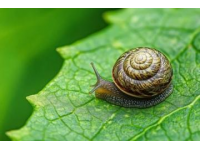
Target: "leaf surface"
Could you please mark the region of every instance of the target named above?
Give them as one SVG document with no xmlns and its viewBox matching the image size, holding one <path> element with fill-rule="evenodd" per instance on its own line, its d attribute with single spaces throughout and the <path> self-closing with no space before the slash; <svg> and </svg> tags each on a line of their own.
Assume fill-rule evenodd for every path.
<svg viewBox="0 0 200 150">
<path fill-rule="evenodd" d="M 111 24 L 108 28 L 96 34 L 77 42 L 72 45 L 58 48 L 59 52 L 65 60 L 62 68 L 58 75 L 40 92 L 37 95 L 29 96 L 28 99 L 34 106 L 35 110 L 25 126 L 18 130 L 9 132 L 8 135 L 14 140 L 200 140 L 200 94 L 200 77 L 200 21 L 199 17 L 200 13 L 200 9 L 125 9 L 108 13 L 105 17 Z M 91 85 L 95 83 L 96 79 L 89 62 L 94 62 L 101 75 L 106 79 L 111 80 L 111 73 L 112 67 L 119 56 L 126 51 L 132 48 L 143 46 L 156 48 L 165 54 L 170 60 L 172 64 L 174 72 L 174 80 L 173 78 L 174 90 L 172 95 L 163 102 L 153 107 L 145 109 L 129 108 L 124 108 L 110 104 L 91 95 L 88 94 Z"/>
<path fill-rule="evenodd" d="M 0 77 L 0 140 L 10 140 L 4 133 L 10 130 L 19 128 L 24 125 L 26 121 L 30 116 L 32 112 L 32 108 L 30 104 L 26 99 L 26 96 L 37 92 L 43 88 L 57 73 L 62 65 L 63 60 L 55 50 L 55 48 L 65 44 L 69 44 L 75 41 L 99 30 L 106 26 L 105 23 L 101 17 L 103 12 L 109 9 L 19 9 L 0 9 L 0 66 L 1 70 Z M 81 26 L 78 25 L 82 22 Z"/>
</svg>

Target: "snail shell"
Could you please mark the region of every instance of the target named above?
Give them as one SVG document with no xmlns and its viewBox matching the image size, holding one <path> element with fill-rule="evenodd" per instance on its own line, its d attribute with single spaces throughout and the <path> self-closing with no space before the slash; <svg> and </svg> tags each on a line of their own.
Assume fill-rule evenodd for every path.
<svg viewBox="0 0 200 150">
<path fill-rule="evenodd" d="M 173 90 L 172 79 L 173 73 L 172 68 L 168 59 L 160 52 L 154 49 L 145 47 L 139 47 L 126 52 L 119 57 L 114 66 L 112 71 L 112 75 L 114 82 L 107 81 L 101 78 L 94 65 L 92 64 L 95 73 L 97 78 L 97 82 L 94 86 L 90 93 L 95 92 L 96 97 L 107 101 L 113 104 L 125 107 L 131 107 L 144 108 L 152 106 L 157 104 L 163 101 L 171 94 Z"/>
<path fill-rule="evenodd" d="M 158 51 L 154 49 L 146 48 L 136 48 L 125 53 L 117 60 L 113 68 L 112 76 L 115 84 L 121 91 L 131 96 L 141 98 L 145 98 L 154 96 L 159 94 L 163 92 L 170 84 L 172 76 L 172 71 L 171 66 L 168 60 L 163 54 Z"/>
</svg>

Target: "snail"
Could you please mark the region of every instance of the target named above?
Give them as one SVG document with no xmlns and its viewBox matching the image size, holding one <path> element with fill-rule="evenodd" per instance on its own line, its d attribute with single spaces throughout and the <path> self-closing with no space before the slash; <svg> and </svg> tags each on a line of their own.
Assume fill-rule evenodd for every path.
<svg viewBox="0 0 200 150">
<path fill-rule="evenodd" d="M 107 81 L 102 78 L 95 67 L 93 63 L 91 63 L 93 69 L 95 73 L 97 80 L 96 84 L 91 86 L 95 87 L 90 91 L 91 95 L 94 91 L 96 97 L 118 106 L 127 107 L 145 108 L 153 106 L 158 104 L 163 101 L 172 93 L 173 89 L 172 79 L 173 75 L 173 71 L 169 61 L 165 55 L 155 49 L 144 47 L 137 47 L 139 48 L 132 49 L 126 52 L 119 57 L 115 64 L 113 68 L 112 73 L 113 82 Z"/>
</svg>

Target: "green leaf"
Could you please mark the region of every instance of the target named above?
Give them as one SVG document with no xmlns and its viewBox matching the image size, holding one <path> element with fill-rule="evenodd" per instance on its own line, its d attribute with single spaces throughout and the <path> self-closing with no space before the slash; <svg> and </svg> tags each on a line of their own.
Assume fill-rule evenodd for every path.
<svg viewBox="0 0 200 150">
<path fill-rule="evenodd" d="M 66 46 L 58 49 L 59 52 L 65 60 L 62 68 L 58 75 L 40 92 L 37 95 L 29 96 L 28 99 L 34 106 L 34 112 L 25 126 L 18 130 L 9 132 L 8 135 L 14 140 L 200 140 L 200 94 L 200 43 L 200 9 L 126 9 L 109 13 L 105 17 L 112 24 L 108 28 L 100 32 L 81 41 L 77 42 L 70 46 Z M 109 104 L 103 100 L 97 99 L 93 95 L 89 95 L 90 85 L 95 83 L 96 79 L 89 62 L 94 62 L 101 75 L 105 78 L 111 80 L 111 73 L 112 67 L 118 57 L 123 53 L 131 48 L 142 46 L 153 47 L 159 50 L 168 56 L 172 64 L 174 72 L 174 77 L 173 82 L 174 86 L 174 90 L 171 96 L 157 106 L 145 109 L 129 108 L 125 108 Z"/>
<path fill-rule="evenodd" d="M 9 130 L 20 128 L 30 116 L 32 111 L 32 107 L 25 97 L 28 95 L 35 93 L 42 89 L 57 73 L 62 65 L 63 60 L 55 50 L 56 48 L 65 44 L 69 44 L 77 40 L 101 29 L 106 25 L 101 17 L 105 9 L 0 9 L 0 66 L 1 70 L 0 79 L 0 140 L 9 140 L 4 133 Z M 80 27 L 80 22 L 82 22 Z"/>
</svg>

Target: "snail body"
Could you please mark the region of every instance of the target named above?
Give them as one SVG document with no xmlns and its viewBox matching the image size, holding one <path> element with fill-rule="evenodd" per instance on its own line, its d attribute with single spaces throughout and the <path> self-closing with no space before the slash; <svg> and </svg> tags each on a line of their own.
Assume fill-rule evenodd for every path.
<svg viewBox="0 0 200 150">
<path fill-rule="evenodd" d="M 124 107 L 128 107 L 145 108 L 153 106 L 163 101 L 172 93 L 173 89 L 172 81 L 173 71 L 168 59 L 160 52 L 154 49 L 143 47 L 139 47 L 141 48 L 136 48 L 126 52 L 119 57 L 114 66 L 112 72 L 113 82 L 107 81 L 102 78 L 97 71 L 93 63 L 91 63 L 97 78 L 97 82 L 94 87 L 90 93 L 93 93 L 94 91 L 97 98 L 103 99 L 113 104 L 118 105 Z"/>
</svg>

